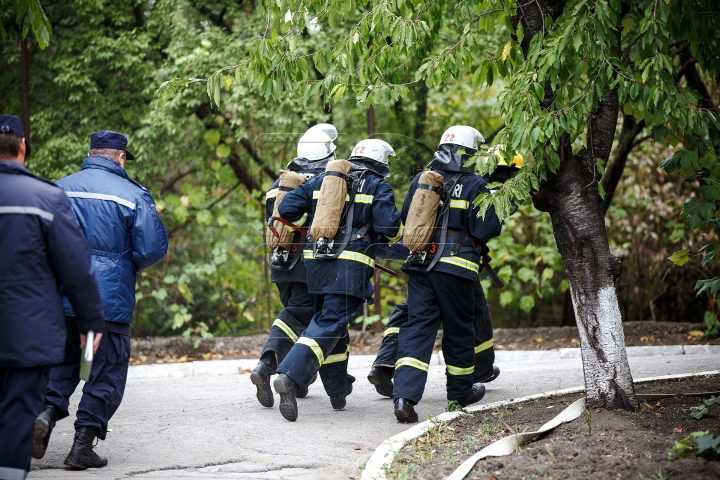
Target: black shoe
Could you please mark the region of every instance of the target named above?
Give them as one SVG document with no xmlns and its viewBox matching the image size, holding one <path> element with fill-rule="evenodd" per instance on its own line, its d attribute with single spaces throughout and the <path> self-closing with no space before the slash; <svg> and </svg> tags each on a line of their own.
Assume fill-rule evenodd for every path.
<svg viewBox="0 0 720 480">
<path fill-rule="evenodd" d="M 334 410 L 343 410 L 346 405 L 346 397 L 352 393 L 352 384 L 350 384 L 348 388 L 344 393 L 334 396 L 330 396 L 330 401 L 332 406 Z"/>
<path fill-rule="evenodd" d="M 57 412 L 54 406 L 47 403 L 36 419 L 34 427 L 34 431 L 32 453 L 32 457 L 36 459 L 41 459 L 45 454 L 51 433 L 56 423 L 57 417 Z"/>
<path fill-rule="evenodd" d="M 94 427 L 77 427 L 75 433 L 73 446 L 64 463 L 67 466 L 79 469 L 98 468 L 106 466 L 109 461 L 104 457 L 100 456 L 93 451 L 93 444 L 96 437 L 96 432 Z"/>
<path fill-rule="evenodd" d="M 393 370 L 388 367 L 373 366 L 367 377 L 369 382 L 375 386 L 377 393 L 383 396 L 392 398 L 393 394 Z"/>
<path fill-rule="evenodd" d="M 483 384 L 478 382 L 473 384 L 472 388 L 472 392 L 469 396 L 462 400 L 458 401 L 459 404 L 462 408 L 480 401 L 484 397 L 485 393 L 485 387 Z"/>
<path fill-rule="evenodd" d="M 394 413 L 398 422 L 403 423 L 416 423 L 418 420 L 418 416 L 414 409 L 414 404 L 410 400 L 402 398 L 396 398 L 394 401 Z"/>
<path fill-rule="evenodd" d="M 484 378 L 482 379 L 475 378 L 474 381 L 476 383 L 478 382 L 483 383 L 487 383 L 491 382 L 496 379 L 499 375 L 500 373 L 500 369 L 496 366 L 493 365 L 492 370 L 492 372 Z"/>
<path fill-rule="evenodd" d="M 257 366 L 253 370 L 250 377 L 251 382 L 256 386 L 257 390 L 256 396 L 261 405 L 269 408 L 274 405 L 274 399 L 272 390 L 270 386 L 270 377 L 275 373 L 274 370 L 263 362 L 259 362 Z"/>
<path fill-rule="evenodd" d="M 280 403 L 279 408 L 282 415 L 287 421 L 296 421 L 298 414 L 298 408 L 296 398 L 297 385 L 291 378 L 284 374 L 280 374 L 273 384 L 275 390 L 280 396 Z"/>
<path fill-rule="evenodd" d="M 308 395 L 309 391 L 309 385 L 313 384 L 317 379 L 317 372 L 313 374 L 313 375 L 309 382 L 305 386 L 298 389 L 296 396 L 298 398 L 304 398 Z"/>
</svg>

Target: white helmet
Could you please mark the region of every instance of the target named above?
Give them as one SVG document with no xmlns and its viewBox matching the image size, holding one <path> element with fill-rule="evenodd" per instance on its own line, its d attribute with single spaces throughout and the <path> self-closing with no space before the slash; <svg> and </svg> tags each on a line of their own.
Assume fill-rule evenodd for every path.
<svg viewBox="0 0 720 480">
<path fill-rule="evenodd" d="M 439 145 L 448 144 L 453 144 L 462 146 L 469 149 L 478 150 L 478 142 L 484 143 L 484 138 L 480 132 L 474 128 L 469 126 L 452 126 L 445 131 L 442 136 Z"/>
<path fill-rule="evenodd" d="M 318 124 L 311 127 L 306 131 L 305 135 L 312 132 L 321 132 L 327 134 L 333 141 L 337 139 L 338 135 L 337 129 L 331 124 L 325 123 L 321 123 L 323 124 Z"/>
<path fill-rule="evenodd" d="M 351 157 L 363 157 L 371 159 L 387 165 L 388 163 L 388 156 L 395 156 L 394 149 L 385 141 L 377 139 L 367 139 L 359 142 L 354 148 L 351 154 Z"/>
<path fill-rule="evenodd" d="M 305 158 L 310 161 L 315 161 L 323 159 L 327 157 L 335 151 L 336 147 L 333 141 L 337 136 L 337 131 L 332 125 L 326 124 L 321 124 L 313 127 L 306 132 L 299 140 L 297 150 L 297 156 L 300 158 Z"/>
</svg>

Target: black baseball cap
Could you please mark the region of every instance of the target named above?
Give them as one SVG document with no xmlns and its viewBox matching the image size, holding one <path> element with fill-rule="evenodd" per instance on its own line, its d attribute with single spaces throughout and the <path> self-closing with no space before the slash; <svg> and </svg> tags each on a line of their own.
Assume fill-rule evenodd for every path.
<svg viewBox="0 0 720 480">
<path fill-rule="evenodd" d="M 134 160 L 135 156 L 126 149 L 128 141 L 126 136 L 120 133 L 108 130 L 102 130 L 91 134 L 90 149 L 112 149 L 125 151 L 127 160 Z"/>
<path fill-rule="evenodd" d="M 0 134 L 14 134 L 25 138 L 26 150 L 26 156 L 29 156 L 30 152 L 30 147 L 29 140 L 25 137 L 23 128 L 21 120 L 17 116 L 5 114 L 0 114 Z"/>
</svg>

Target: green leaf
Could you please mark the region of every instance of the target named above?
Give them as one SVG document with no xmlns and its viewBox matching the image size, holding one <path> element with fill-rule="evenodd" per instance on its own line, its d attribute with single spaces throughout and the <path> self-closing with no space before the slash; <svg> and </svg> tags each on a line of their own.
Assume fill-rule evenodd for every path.
<svg viewBox="0 0 720 480">
<path fill-rule="evenodd" d="M 553 278 L 554 274 L 554 270 L 550 268 L 546 268 L 544 269 L 543 269 L 541 277 L 543 281 L 547 281 Z"/>
<path fill-rule="evenodd" d="M 513 293 L 511 291 L 505 290 L 500 293 L 500 298 L 499 298 L 501 306 L 505 306 L 509 304 L 513 301 L 514 297 Z"/>
<path fill-rule="evenodd" d="M 223 143 L 223 144 L 218 145 L 216 149 L 216 156 L 219 158 L 227 158 L 230 156 L 231 152 L 231 147 L 228 145 Z"/>
<path fill-rule="evenodd" d="M 675 252 L 667 259 L 675 264 L 681 267 L 685 264 L 690 260 L 689 249 L 685 249 L 680 251 Z"/>
<path fill-rule="evenodd" d="M 654 141 L 660 141 L 660 140 L 668 135 L 668 128 L 663 125 L 657 125 L 652 129 L 652 133 Z"/>
<path fill-rule="evenodd" d="M 522 297 L 521 298 L 519 304 L 520 308 L 524 311 L 526 312 L 530 312 L 535 305 L 535 301 L 533 296 L 527 295 Z"/>
<path fill-rule="evenodd" d="M 199 224 L 204 225 L 208 225 L 212 222 L 213 216 L 212 218 L 212 213 L 208 210 L 202 210 L 197 213 L 196 218 Z"/>
<path fill-rule="evenodd" d="M 204 135 L 204 139 L 207 145 L 211 146 L 211 147 L 216 145 L 220 142 L 221 135 L 219 131 L 214 129 L 212 129 L 207 131 Z"/>
<path fill-rule="evenodd" d="M 598 192 L 601 199 L 604 199 L 606 195 L 606 193 L 603 186 L 601 182 L 598 182 L 597 184 L 598 188 Z"/>
<path fill-rule="evenodd" d="M 708 185 L 704 185 L 700 187 L 701 194 L 706 198 L 704 199 L 711 201 L 720 200 L 720 183 L 715 183 Z"/>
<path fill-rule="evenodd" d="M 714 204 L 709 202 L 699 203 L 697 198 L 693 198 L 686 202 L 680 215 L 680 219 L 684 219 L 687 226 L 690 230 L 699 228 L 701 224 L 710 220 L 716 210 Z"/>
<path fill-rule="evenodd" d="M 529 281 L 534 278 L 535 274 L 535 271 L 531 269 L 526 267 L 523 267 L 518 270 L 517 275 L 521 280 L 526 282 Z"/>
</svg>

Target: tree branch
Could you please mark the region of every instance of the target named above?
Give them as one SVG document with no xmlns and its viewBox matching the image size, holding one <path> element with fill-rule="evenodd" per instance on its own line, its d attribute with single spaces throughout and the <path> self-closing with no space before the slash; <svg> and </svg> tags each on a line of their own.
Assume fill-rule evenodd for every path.
<svg viewBox="0 0 720 480">
<path fill-rule="evenodd" d="M 645 123 L 644 119 L 639 122 L 631 115 L 625 115 L 623 119 L 623 123 L 619 138 L 618 144 L 614 155 L 612 161 L 608 162 L 606 168 L 605 172 L 600 182 L 605 192 L 605 197 L 601 203 L 601 211 L 605 214 L 608 210 L 625 168 L 629 154 L 635 146 L 634 141 L 636 136 L 643 130 Z"/>
</svg>

